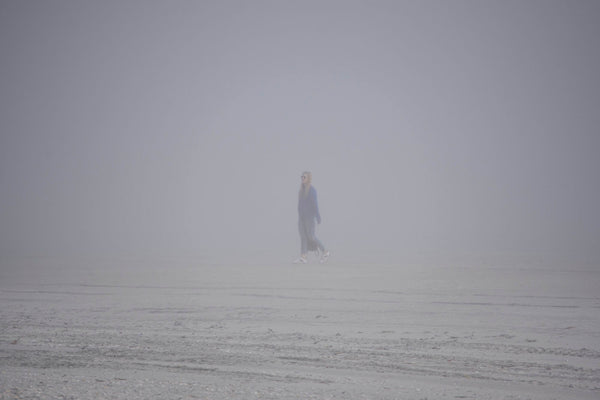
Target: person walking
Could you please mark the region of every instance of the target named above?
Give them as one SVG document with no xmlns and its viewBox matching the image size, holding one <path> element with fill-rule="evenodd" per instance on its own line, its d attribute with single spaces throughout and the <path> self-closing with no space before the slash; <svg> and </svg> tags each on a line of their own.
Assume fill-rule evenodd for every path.
<svg viewBox="0 0 600 400">
<path fill-rule="evenodd" d="M 326 262 L 330 255 L 329 251 L 327 251 L 322 243 L 315 235 L 315 219 L 318 224 L 322 223 L 319 211 L 317 197 L 317 193 L 315 189 L 311 184 L 312 180 L 312 176 L 311 172 L 306 171 L 301 174 L 301 183 L 298 198 L 298 209 L 299 219 L 298 223 L 301 242 L 301 256 L 293 262 L 295 263 L 306 264 L 308 261 L 308 251 L 316 250 L 321 254 L 320 261 L 322 263 Z"/>
</svg>

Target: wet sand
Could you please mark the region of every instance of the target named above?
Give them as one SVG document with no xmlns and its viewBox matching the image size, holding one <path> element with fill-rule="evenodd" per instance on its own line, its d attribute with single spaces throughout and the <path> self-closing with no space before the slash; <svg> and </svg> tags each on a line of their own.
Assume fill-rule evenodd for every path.
<svg viewBox="0 0 600 400">
<path fill-rule="evenodd" d="M 329 263 L 325 265 L 257 264 L 230 264 L 165 260 L 158 262 L 129 261 L 70 264 L 34 261 L 1 266 L 0 276 L 0 399 L 483 399 L 600 399 L 600 268 L 550 267 L 519 265 L 414 265 Z"/>
</svg>

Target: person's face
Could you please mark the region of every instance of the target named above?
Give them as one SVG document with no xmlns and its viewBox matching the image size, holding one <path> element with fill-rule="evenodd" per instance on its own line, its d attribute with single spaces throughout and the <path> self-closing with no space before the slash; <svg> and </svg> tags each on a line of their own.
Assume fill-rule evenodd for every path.
<svg viewBox="0 0 600 400">
<path fill-rule="evenodd" d="M 306 175 L 307 174 L 302 174 L 301 176 L 301 180 L 302 184 L 306 184 L 307 183 L 307 179 L 308 179 Z"/>
</svg>

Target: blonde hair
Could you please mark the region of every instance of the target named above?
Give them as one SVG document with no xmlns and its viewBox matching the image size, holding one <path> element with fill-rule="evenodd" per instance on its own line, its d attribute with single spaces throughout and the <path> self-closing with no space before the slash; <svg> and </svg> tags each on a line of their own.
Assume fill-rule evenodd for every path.
<svg viewBox="0 0 600 400">
<path fill-rule="evenodd" d="M 304 197 L 308 195 L 310 188 L 312 180 L 312 173 L 309 171 L 304 171 L 301 176 L 306 176 L 306 181 L 301 183 L 299 193 L 299 197 Z"/>
</svg>

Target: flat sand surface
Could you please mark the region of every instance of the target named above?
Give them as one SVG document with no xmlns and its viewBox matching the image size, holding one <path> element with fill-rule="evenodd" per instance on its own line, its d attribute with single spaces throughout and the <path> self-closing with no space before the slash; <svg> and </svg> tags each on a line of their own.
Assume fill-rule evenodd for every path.
<svg viewBox="0 0 600 400">
<path fill-rule="evenodd" d="M 486 265 L 343 264 L 331 259 L 329 264 L 224 264 L 189 261 L 129 261 L 68 264 L 35 261 L 3 265 L 0 271 L 0 399 L 545 399 L 600 399 L 600 269 L 565 266 L 556 268 L 521 265 Z"/>
</svg>

